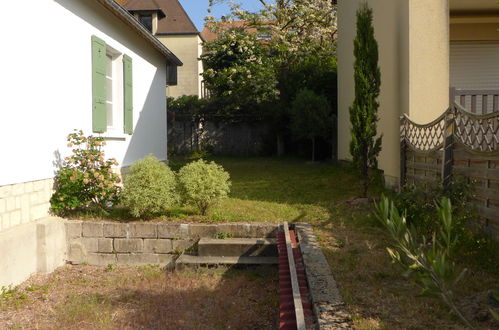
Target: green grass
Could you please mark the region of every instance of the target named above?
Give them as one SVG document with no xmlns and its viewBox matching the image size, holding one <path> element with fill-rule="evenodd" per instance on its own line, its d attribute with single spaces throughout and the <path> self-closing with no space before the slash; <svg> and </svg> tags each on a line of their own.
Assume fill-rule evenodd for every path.
<svg viewBox="0 0 499 330">
<path fill-rule="evenodd" d="M 372 203 L 351 203 L 352 198 L 361 195 L 360 180 L 352 169 L 328 163 L 311 164 L 298 159 L 262 158 L 240 158 L 218 157 L 213 159 L 227 170 L 231 176 L 232 186 L 229 198 L 222 201 L 210 208 L 206 216 L 199 216 L 193 207 L 176 207 L 162 219 L 167 221 L 196 222 L 306 222 L 312 224 L 337 282 L 341 293 L 352 315 L 355 329 L 399 329 L 462 328 L 461 324 L 437 297 L 421 297 L 419 288 L 402 276 L 402 270 L 392 263 L 386 251 L 392 241 L 371 214 L 373 210 Z M 491 289 L 497 289 L 498 278 L 490 270 L 489 264 L 480 267 L 463 259 L 459 266 L 469 268 L 469 274 L 455 293 L 458 301 L 465 301 Z M 187 161 L 178 158 L 171 160 L 170 165 L 175 171 Z M 369 196 L 378 197 L 383 190 L 379 185 L 372 185 Z M 489 320 L 478 324 L 483 328 L 493 328 Z M 153 277 L 154 269 L 144 271 Z M 497 256 L 497 251 L 492 251 L 490 256 Z"/>
<path fill-rule="evenodd" d="M 232 184 L 230 197 L 209 209 L 207 217 L 203 220 L 213 222 L 235 222 L 239 221 L 256 222 L 268 222 L 299 221 L 317 224 L 328 222 L 336 211 L 343 206 L 342 203 L 352 197 L 360 194 L 360 185 L 352 169 L 328 163 L 321 163 L 309 164 L 302 160 L 270 158 L 216 158 L 215 161 L 219 163 L 230 173 Z M 380 189 L 373 189 L 375 193 Z"/>
</svg>

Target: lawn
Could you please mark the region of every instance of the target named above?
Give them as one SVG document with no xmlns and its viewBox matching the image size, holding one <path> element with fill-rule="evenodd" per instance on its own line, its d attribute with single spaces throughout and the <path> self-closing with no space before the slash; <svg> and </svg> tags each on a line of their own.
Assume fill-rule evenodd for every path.
<svg viewBox="0 0 499 330">
<path fill-rule="evenodd" d="M 277 270 L 273 269 L 248 271 L 232 270 L 224 272 L 220 269 L 177 273 L 167 272 L 156 266 L 136 267 L 111 267 L 106 268 L 86 265 L 74 266 L 68 265 L 60 268 L 50 275 L 36 275 L 15 289 L 0 295 L 0 329 L 225 329 L 229 328 L 264 329 L 274 329 L 278 316 Z"/>
<path fill-rule="evenodd" d="M 203 219 L 193 217 L 194 221 L 268 221 L 272 222 L 293 221 L 307 222 L 313 224 L 344 299 L 352 315 L 355 327 L 359 329 L 399 329 L 458 328 L 462 327 L 458 319 L 449 313 L 447 307 L 438 298 L 421 295 L 420 289 L 401 275 L 401 269 L 390 261 L 386 249 L 391 240 L 371 215 L 373 204 L 356 204 L 351 202 L 352 198 L 360 194 L 360 183 L 352 169 L 326 163 L 309 164 L 302 160 L 267 158 L 216 158 L 229 172 L 233 183 L 231 197 L 209 211 L 208 216 Z M 473 263 L 473 258 L 463 256 L 463 263 L 459 266 L 468 268 L 469 272 L 456 293 L 457 299 L 468 316 L 484 328 L 494 328 L 493 322 L 487 311 L 476 302 L 490 289 L 499 289 L 499 265 Z M 376 185 L 369 194 L 377 197 L 383 190 Z"/>
<path fill-rule="evenodd" d="M 400 268 L 391 262 L 385 249 L 391 241 L 383 229 L 371 215 L 374 206 L 370 203 L 353 203 L 352 198 L 359 195 L 361 187 L 358 179 L 352 169 L 328 163 L 307 164 L 304 160 L 268 158 L 215 158 L 231 174 L 232 186 L 230 197 L 209 210 L 207 217 L 196 216 L 194 210 L 187 208 L 175 208 L 168 217 L 152 221 L 206 222 L 254 221 L 259 222 L 307 222 L 313 225 L 343 297 L 352 316 L 355 329 L 411 329 L 462 328 L 461 323 L 437 297 L 421 296 L 421 290 L 403 276 Z M 260 278 L 253 282 L 246 277 L 233 283 L 228 279 L 239 279 L 222 275 L 189 274 L 184 278 L 177 274 L 153 272 L 160 280 L 153 281 L 143 276 L 135 283 L 128 284 L 135 272 L 144 272 L 144 269 L 106 270 L 85 267 L 81 271 L 99 274 L 94 280 L 90 279 L 79 286 L 68 286 L 67 294 L 46 308 L 57 315 L 50 320 L 64 326 L 79 318 L 80 313 L 96 313 L 96 321 L 115 326 L 133 327 L 130 317 L 146 317 L 135 322 L 154 322 L 140 311 L 147 311 L 164 321 L 183 328 L 192 317 L 194 324 L 205 324 L 212 328 L 234 324 L 233 328 L 241 328 L 231 313 L 227 313 L 227 323 L 221 325 L 201 311 L 220 303 L 229 310 L 239 303 L 247 312 L 245 322 L 258 329 L 275 326 L 277 308 L 275 279 L 267 279 L 269 286 Z M 455 293 L 458 303 L 470 319 L 482 328 L 491 329 L 495 326 L 480 302 L 490 289 L 499 290 L 499 263 L 483 263 L 480 259 L 463 255 L 460 266 L 469 268 L 469 272 Z M 45 294 L 45 283 L 51 288 L 59 285 L 57 271 L 51 281 L 38 283 L 36 293 L 52 302 L 50 294 Z M 24 304 L 23 299 L 8 298 L 3 298 L 3 304 L 11 313 Z M 186 301 L 171 305 L 161 305 L 164 297 L 174 300 L 186 294 Z M 375 185 L 370 194 L 376 197 L 384 190 Z M 171 162 L 171 167 L 177 169 L 185 161 L 176 159 Z M 73 309 L 72 305 L 77 307 L 68 322 L 66 308 Z M 265 304 L 259 303 L 262 288 L 267 300 Z M 82 276 L 76 276 L 80 268 L 71 268 L 75 281 Z M 25 288 L 16 293 L 30 297 L 31 293 Z M 82 298 L 74 295 L 80 291 L 89 293 Z M 179 317 L 173 317 L 171 313 L 181 313 Z M 201 315 L 197 318 L 194 310 Z"/>
</svg>

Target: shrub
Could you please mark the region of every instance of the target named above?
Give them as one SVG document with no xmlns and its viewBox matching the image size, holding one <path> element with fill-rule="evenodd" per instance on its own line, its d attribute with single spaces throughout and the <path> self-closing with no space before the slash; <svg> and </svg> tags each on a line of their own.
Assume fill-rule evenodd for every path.
<svg viewBox="0 0 499 330">
<path fill-rule="evenodd" d="M 464 276 L 466 269 L 458 272 L 454 263 L 456 251 L 457 239 L 454 228 L 456 224 L 453 219 L 451 201 L 444 196 L 436 206 L 439 220 L 439 225 L 433 234 L 430 240 L 414 231 L 407 223 L 405 215 L 401 215 L 392 202 L 383 196 L 381 201 L 377 206 L 376 215 L 394 241 L 393 248 L 387 248 L 390 257 L 404 268 L 405 275 L 410 276 L 422 287 L 424 293 L 434 294 L 442 299 L 469 329 L 473 327 L 460 311 L 454 301 L 453 292 L 459 281 Z"/>
<path fill-rule="evenodd" d="M 295 137 L 302 139 L 307 139 L 311 141 L 312 145 L 312 161 L 315 161 L 316 139 L 322 137 L 327 138 L 330 133 L 333 121 L 332 122 L 331 107 L 329 101 L 324 95 L 319 95 L 310 90 L 305 88 L 300 90 L 292 103 L 291 110 L 291 119 L 290 128 Z"/>
<path fill-rule="evenodd" d="M 103 209 L 117 202 L 119 196 L 120 188 L 117 184 L 120 182 L 118 175 L 112 171 L 112 165 L 118 165 L 115 159 L 111 159 L 105 160 L 105 156 L 102 148 L 105 144 L 104 138 L 91 136 L 84 137 L 83 132 L 80 130 L 68 135 L 67 139 L 69 148 L 73 148 L 71 156 L 65 158 L 61 167 L 55 175 L 55 191 L 50 200 L 52 212 L 59 215 L 66 215 L 70 212 L 95 208 Z"/>
<path fill-rule="evenodd" d="M 124 190 L 122 196 L 124 206 L 128 207 L 132 215 L 136 217 L 149 217 L 163 213 L 167 211 L 169 207 L 176 203 L 178 199 L 175 191 L 176 183 L 174 174 L 167 165 L 160 161 L 152 155 L 148 155 L 131 166 L 130 171 L 124 178 Z"/>
<path fill-rule="evenodd" d="M 213 162 L 208 163 L 203 160 L 200 160 L 190 163 L 181 168 L 178 175 L 179 185 L 182 198 L 185 203 L 191 203 L 197 206 L 201 214 L 205 215 L 209 207 L 214 203 L 221 199 L 226 198 L 230 190 L 229 174 L 219 165 Z"/>
<path fill-rule="evenodd" d="M 426 187 L 408 186 L 399 194 L 394 199 L 395 205 L 400 209 L 405 210 L 408 224 L 414 227 L 427 236 L 431 235 L 439 226 L 439 221 L 435 216 L 437 209 L 436 202 L 443 197 L 449 198 L 453 206 L 453 212 L 455 225 L 454 229 L 460 232 L 456 234 L 461 236 L 466 227 L 476 216 L 471 206 L 470 208 L 470 201 L 473 196 L 473 187 L 464 181 L 458 180 L 454 180 L 445 189 L 440 185 L 427 185 Z"/>
</svg>

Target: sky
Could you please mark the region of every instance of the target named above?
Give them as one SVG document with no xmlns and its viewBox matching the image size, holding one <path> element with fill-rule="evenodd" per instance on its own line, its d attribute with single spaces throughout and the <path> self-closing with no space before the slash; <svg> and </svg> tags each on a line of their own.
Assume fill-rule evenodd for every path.
<svg viewBox="0 0 499 330">
<path fill-rule="evenodd" d="M 180 0 L 180 2 L 200 32 L 204 26 L 204 17 L 208 15 L 207 10 L 209 6 L 209 0 Z M 261 8 L 261 3 L 257 0 L 238 0 L 242 5 L 243 9 L 251 11 L 255 11 Z M 210 14 L 218 18 L 230 12 L 229 6 L 226 4 L 221 5 L 217 4 L 213 9 L 212 13 Z"/>
</svg>

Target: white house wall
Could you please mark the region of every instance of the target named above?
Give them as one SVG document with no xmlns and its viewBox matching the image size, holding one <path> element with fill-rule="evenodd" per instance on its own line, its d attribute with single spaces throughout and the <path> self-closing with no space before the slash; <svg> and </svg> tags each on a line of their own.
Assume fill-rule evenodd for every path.
<svg viewBox="0 0 499 330">
<path fill-rule="evenodd" d="M 106 156 L 115 157 L 122 166 L 127 166 L 151 152 L 162 160 L 166 158 L 166 115 L 165 84 L 166 70 L 165 59 L 144 40 L 102 6 L 92 1 L 74 0 L 28 0 L 6 2 L 4 6 L 5 12 L 12 13 L 2 18 L 2 36 L 4 43 L 1 54 L 2 70 L 1 79 L 3 103 L 0 120 L 0 148 L 2 155 L 0 166 L 0 186 L 51 178 L 54 174 L 56 162 L 68 154 L 65 138 L 73 129 L 83 129 L 85 134 L 92 134 L 92 99 L 91 36 L 95 35 L 117 50 L 130 56 L 133 60 L 134 135 L 116 135 L 117 140 L 108 141 Z"/>
<path fill-rule="evenodd" d="M 115 157 L 122 168 L 151 153 L 165 161 L 167 152 L 165 84 L 166 80 L 166 59 L 128 26 L 95 1 L 77 0 L 28 0 L 5 3 L 7 12 L 21 15 L 8 15 L 1 21 L 2 35 L 5 45 L 0 53 L 2 72 L 0 76 L 3 103 L 0 118 L 0 232 L 30 224 L 36 225 L 36 220 L 47 216 L 50 207 L 49 200 L 52 194 L 53 179 L 58 163 L 71 152 L 67 145 L 66 136 L 75 129 L 82 129 L 86 135 L 92 134 L 92 87 L 91 36 L 96 35 L 112 48 L 131 57 L 133 62 L 133 105 L 134 135 L 116 134 L 102 134 L 107 138 L 106 157 Z M 19 17 L 23 17 L 23 25 L 19 21 Z"/>
</svg>

